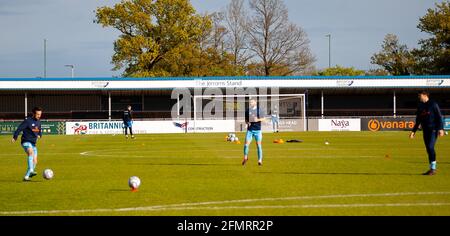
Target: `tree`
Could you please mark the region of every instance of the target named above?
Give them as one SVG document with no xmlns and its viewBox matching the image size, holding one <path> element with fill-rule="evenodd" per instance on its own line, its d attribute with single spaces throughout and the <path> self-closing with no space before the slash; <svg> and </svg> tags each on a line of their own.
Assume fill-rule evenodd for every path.
<svg viewBox="0 0 450 236">
<path fill-rule="evenodd" d="M 181 68 L 184 76 L 230 76 L 245 75 L 242 66 L 234 65 L 232 55 L 225 50 L 225 37 L 229 31 L 222 25 L 224 17 L 223 13 L 218 12 L 210 14 L 203 15 L 204 20 L 200 28 L 202 32 L 201 36 L 198 38 L 197 45 L 193 45 L 172 60 L 172 64 L 176 65 Z M 177 73 L 175 74 L 178 76 L 181 74 Z"/>
<path fill-rule="evenodd" d="M 356 68 L 350 67 L 349 68 L 338 66 L 338 65 L 335 67 L 331 67 L 317 73 L 320 76 L 358 76 L 365 75 L 365 71 L 354 69 Z"/>
<path fill-rule="evenodd" d="M 290 75 L 299 73 L 312 65 L 315 60 L 311 54 L 309 48 L 309 41 L 305 32 L 299 27 L 294 24 L 289 22 L 288 15 L 288 11 L 282 0 L 250 0 L 250 8 L 255 13 L 251 18 L 251 23 L 247 24 L 247 32 L 249 36 L 250 48 L 261 62 L 266 76 L 273 75 Z"/>
<path fill-rule="evenodd" d="M 225 22 L 229 33 L 227 34 L 226 41 L 227 48 L 233 56 L 233 61 L 234 65 L 243 67 L 247 64 L 248 60 L 252 58 L 252 56 L 249 52 L 248 39 L 249 37 L 247 31 L 248 23 L 246 15 L 246 10 L 244 4 L 245 0 L 231 0 L 230 4 L 227 7 L 225 13 Z"/>
<path fill-rule="evenodd" d="M 393 34 L 386 34 L 382 47 L 382 50 L 378 53 L 374 54 L 371 58 L 371 63 L 379 65 L 387 71 L 392 75 L 409 75 L 411 72 L 414 65 L 414 60 L 411 54 L 406 45 L 401 45 L 397 36 Z"/>
<path fill-rule="evenodd" d="M 383 69 L 378 68 L 376 69 L 371 69 L 367 71 L 366 71 L 365 75 L 368 76 L 384 76 L 389 75 L 389 72 Z"/>
<path fill-rule="evenodd" d="M 412 51 L 413 54 L 416 60 L 416 71 L 420 74 L 450 74 L 450 1 L 444 1 L 444 2 L 436 4 L 436 9 L 428 9 L 427 14 L 421 18 L 418 27 L 422 32 L 428 33 L 431 37 L 427 39 L 423 39 L 419 41 L 420 48 Z"/>
<path fill-rule="evenodd" d="M 170 72 L 170 76 L 193 76 L 197 77 L 214 76 L 236 76 L 244 74 L 243 68 L 234 66 L 231 54 L 226 53 L 221 53 L 212 47 L 205 48 L 204 50 L 200 50 L 199 44 L 195 44 L 188 47 L 181 48 L 168 56 L 168 57 L 164 59 L 164 63 L 160 63 L 158 66 L 161 70 Z"/>
<path fill-rule="evenodd" d="M 227 31 L 226 27 L 222 25 L 224 18 L 225 17 L 223 13 L 219 12 L 218 12 L 211 15 L 212 20 L 213 24 L 212 31 L 212 45 L 215 50 L 221 53 L 225 53 L 225 38 L 228 32 Z"/>
<path fill-rule="evenodd" d="M 174 53 L 185 50 L 193 44 L 201 36 L 202 30 L 200 26 L 206 24 L 203 22 L 205 18 L 197 15 L 189 0 L 160 0 L 156 1 L 148 0 L 123 0 L 112 7 L 101 7 L 96 10 L 96 17 L 95 22 L 105 27 L 112 27 L 120 31 L 121 35 L 114 43 L 114 54 L 112 60 L 115 71 L 125 67 L 124 76 L 133 76 L 137 77 L 148 76 L 171 76 L 170 71 L 163 70 L 168 66 L 160 65 L 162 63 L 172 63 L 166 59 L 174 57 Z"/>
</svg>

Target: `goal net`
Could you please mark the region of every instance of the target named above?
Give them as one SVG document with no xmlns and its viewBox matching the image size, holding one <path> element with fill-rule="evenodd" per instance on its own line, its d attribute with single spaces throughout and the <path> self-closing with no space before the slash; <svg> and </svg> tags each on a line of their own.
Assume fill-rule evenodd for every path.
<svg viewBox="0 0 450 236">
<path fill-rule="evenodd" d="M 235 121 L 235 132 L 246 131 L 245 112 L 250 106 L 250 100 L 256 100 L 257 104 L 261 111 L 260 118 L 265 117 L 266 121 L 261 123 L 263 132 L 293 132 L 306 131 L 306 119 L 305 94 L 273 94 L 271 95 L 199 95 L 193 97 L 193 102 L 194 118 L 193 116 L 194 127 L 202 121 L 209 120 L 231 120 Z"/>
</svg>

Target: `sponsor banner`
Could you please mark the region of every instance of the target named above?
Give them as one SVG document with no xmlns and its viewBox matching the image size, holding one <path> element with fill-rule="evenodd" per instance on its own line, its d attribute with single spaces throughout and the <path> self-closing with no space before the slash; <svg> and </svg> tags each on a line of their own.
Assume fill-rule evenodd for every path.
<svg viewBox="0 0 450 236">
<path fill-rule="evenodd" d="M 97 122 L 67 122 L 66 125 L 66 134 L 69 135 L 81 135 L 102 134 L 118 134 L 123 133 L 123 122 L 119 121 L 112 122 L 108 121 L 99 121 Z"/>
<path fill-rule="evenodd" d="M 198 120 L 194 123 L 191 119 L 191 121 L 163 121 L 160 123 L 164 123 L 164 127 L 166 127 L 162 129 L 154 126 L 152 133 L 186 133 L 184 132 L 191 133 L 216 133 L 235 132 L 235 120 Z M 152 126 L 156 124 L 154 122 L 150 124 Z"/>
<path fill-rule="evenodd" d="M 202 120 L 195 123 L 192 121 L 137 121 L 133 122 L 133 134 L 159 134 L 182 133 L 194 133 L 194 129 L 196 133 L 210 133 L 233 132 L 235 131 L 235 124 L 233 120 Z M 99 121 L 95 122 L 67 122 L 66 127 L 66 135 L 85 135 L 108 134 L 124 134 L 124 127 L 122 121 Z"/>
<path fill-rule="evenodd" d="M 450 130 L 450 118 L 446 118 L 445 120 L 444 118 L 444 129 L 446 130 Z"/>
<path fill-rule="evenodd" d="M 444 79 L 428 79 L 426 83 L 427 86 L 434 87 L 438 87 L 442 85 L 445 81 Z"/>
<path fill-rule="evenodd" d="M 0 122 L 0 135 L 11 135 L 15 132 L 16 128 L 20 125 L 21 122 Z"/>
<path fill-rule="evenodd" d="M 304 120 L 300 119 L 286 119 L 280 118 L 278 124 L 278 128 L 276 129 L 280 132 L 297 132 L 304 131 Z M 269 117 L 266 122 L 262 122 L 262 131 L 265 132 L 273 132 L 274 130 L 272 121 Z M 246 132 L 247 130 L 247 124 L 243 121 L 236 121 L 236 127 L 235 131 L 238 132 Z"/>
<path fill-rule="evenodd" d="M 336 86 L 339 87 L 350 87 L 356 82 L 353 80 L 337 80 L 336 82 Z"/>
<path fill-rule="evenodd" d="M 303 124 L 304 120 L 300 119 L 284 119 L 280 118 L 278 124 L 278 130 L 281 132 L 295 132 L 304 131 L 304 127 Z M 273 124 L 271 119 L 268 119 L 267 122 L 263 122 L 262 125 L 262 130 L 266 132 L 273 132 Z"/>
<path fill-rule="evenodd" d="M 415 118 L 374 118 L 368 119 L 370 118 L 363 118 L 365 119 L 361 119 L 361 126 L 363 131 L 371 131 L 375 132 L 380 131 L 405 131 L 412 130 L 415 124 Z"/>
<path fill-rule="evenodd" d="M 43 135 L 54 134 L 64 134 L 66 133 L 65 126 L 65 122 L 50 122 L 42 121 L 41 123 L 41 127 Z M 18 122 L 0 122 L 0 135 L 12 135 L 21 123 L 21 122 L 16 121 Z"/>
<path fill-rule="evenodd" d="M 61 135 L 65 134 L 65 122 L 41 122 L 42 133 L 45 134 L 56 134 Z"/>
<path fill-rule="evenodd" d="M 233 120 L 200 120 L 202 121 L 197 121 L 195 124 L 195 132 L 198 133 L 218 133 L 231 132 L 235 132 L 235 121 Z M 193 122 L 192 122 L 188 124 L 188 132 L 194 132 L 194 127 Z"/>
<path fill-rule="evenodd" d="M 361 131 L 361 119 L 320 119 L 318 124 L 319 131 Z"/>
</svg>

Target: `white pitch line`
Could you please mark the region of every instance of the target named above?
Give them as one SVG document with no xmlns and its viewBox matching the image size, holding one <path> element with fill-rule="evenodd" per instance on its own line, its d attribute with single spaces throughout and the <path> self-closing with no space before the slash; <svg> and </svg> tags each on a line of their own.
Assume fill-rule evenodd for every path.
<svg viewBox="0 0 450 236">
<path fill-rule="evenodd" d="M 122 149 L 108 149 L 104 150 L 99 150 L 87 151 L 79 153 L 80 155 L 89 156 L 111 156 L 119 154 L 130 154 L 130 152 L 126 152 Z M 299 148 L 283 149 L 285 151 L 341 151 L 345 151 L 362 150 L 360 149 L 350 149 L 346 148 L 342 149 L 338 148 L 336 149 L 325 147 L 323 148 Z M 142 153 L 181 153 L 184 151 L 174 150 L 135 150 L 135 152 Z M 220 152 L 224 151 L 231 152 L 241 152 L 241 150 L 227 149 L 207 150 L 209 149 L 200 149 L 198 150 L 193 150 L 193 152 Z M 364 151 L 377 151 L 381 149 L 364 149 Z M 281 151 L 282 149 L 271 149 L 277 151 Z M 95 154 L 100 152 L 104 152 L 104 154 Z"/>
<path fill-rule="evenodd" d="M 56 155 L 74 155 L 79 153 L 56 153 L 48 152 L 47 154 L 47 152 L 44 154 L 40 154 L 45 156 Z M 24 156 L 28 155 L 24 152 L 23 154 L 0 154 L 0 156 Z"/>
<path fill-rule="evenodd" d="M 221 206 L 202 207 L 200 206 L 211 205 L 242 203 L 260 202 L 267 201 L 294 200 L 321 199 L 346 198 L 365 197 L 381 197 L 404 196 L 433 195 L 450 195 L 450 192 L 406 192 L 404 193 L 391 193 L 369 194 L 358 194 L 336 195 L 303 196 L 292 197 L 272 198 L 250 199 L 215 201 L 192 203 L 173 204 L 165 205 L 142 207 L 129 208 L 93 209 L 65 210 L 47 210 L 25 211 L 4 211 L 0 212 L 0 215 L 22 215 L 45 214 L 83 213 L 116 212 L 150 211 L 184 210 L 197 209 L 225 209 L 253 207 L 272 207 L 270 206 L 227 206 L 219 207 Z M 341 206 L 348 207 L 351 205 L 358 207 L 368 207 L 372 205 L 378 205 L 376 204 L 322 204 L 318 205 L 298 205 L 276 206 L 271 206 L 278 208 L 282 207 L 284 208 L 288 208 L 292 206 L 298 206 L 298 208 L 313 208 L 313 206 L 317 206 L 316 208 L 324 207 Z M 400 204 L 450 204 L 450 203 L 392 203 L 393 206 Z M 389 204 L 383 204 L 387 206 Z"/>
<path fill-rule="evenodd" d="M 450 206 L 450 203 L 390 203 L 382 204 L 384 203 L 376 204 L 372 204 L 330 204 L 296 205 L 269 205 L 247 206 L 223 206 L 201 207 L 176 207 L 172 208 L 152 209 L 147 210 L 150 211 L 158 211 L 181 210 L 218 210 L 241 209 L 286 209 L 297 208 L 357 208 L 380 207 L 408 207 L 431 206 Z"/>
<path fill-rule="evenodd" d="M 383 157 L 379 155 L 377 156 L 347 156 L 349 155 L 343 156 L 344 155 L 338 156 L 339 155 L 333 156 L 303 156 L 299 155 L 301 156 L 282 156 L 270 157 L 270 159 L 349 159 L 368 158 L 381 158 Z M 227 156 L 222 158 L 229 159 L 242 159 L 242 157 L 234 156 Z"/>
<path fill-rule="evenodd" d="M 347 156 L 349 155 L 343 156 L 339 156 L 335 155 L 337 156 L 288 156 L 282 157 L 278 156 L 274 159 L 287 159 L 308 158 L 322 158 L 326 159 L 341 158 L 372 158 L 383 157 L 381 156 L 374 156 L 376 155 L 370 156 Z M 99 151 L 85 151 L 87 152 L 78 153 L 83 156 L 100 157 L 112 157 L 117 155 L 118 154 L 123 154 L 126 152 L 117 152 L 114 154 L 107 154 L 109 153 L 103 154 L 95 154 L 95 152 L 101 152 Z M 232 157 L 223 157 L 226 159 L 240 159 L 243 157 L 234 156 Z M 163 153 L 178 153 L 181 151 L 163 151 Z M 199 150 L 196 152 L 210 152 L 207 150 Z M 149 157 L 147 156 L 141 156 L 134 155 L 131 157 Z M 235 152 L 240 152 L 242 151 L 235 150 Z M 148 151 L 144 151 L 145 154 Z M 112 150 L 108 150 L 106 151 L 110 151 Z M 128 151 L 127 154 L 129 154 Z M 221 150 L 224 151 L 226 150 Z"/>
</svg>

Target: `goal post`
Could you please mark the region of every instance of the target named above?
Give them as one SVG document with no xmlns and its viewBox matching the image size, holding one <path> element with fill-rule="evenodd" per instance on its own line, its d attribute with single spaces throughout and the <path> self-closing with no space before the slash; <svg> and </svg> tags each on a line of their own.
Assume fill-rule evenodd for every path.
<svg viewBox="0 0 450 236">
<path fill-rule="evenodd" d="M 262 123 L 263 132 L 279 131 L 282 132 L 294 132 L 307 131 L 306 112 L 305 94 L 249 94 L 245 95 L 197 95 L 193 96 L 193 122 L 194 132 L 196 131 L 198 123 L 203 120 L 235 120 L 235 131 L 246 131 L 245 118 L 245 110 L 249 108 L 249 103 L 250 99 L 256 99 L 259 107 L 264 114 L 266 121 Z"/>
</svg>

